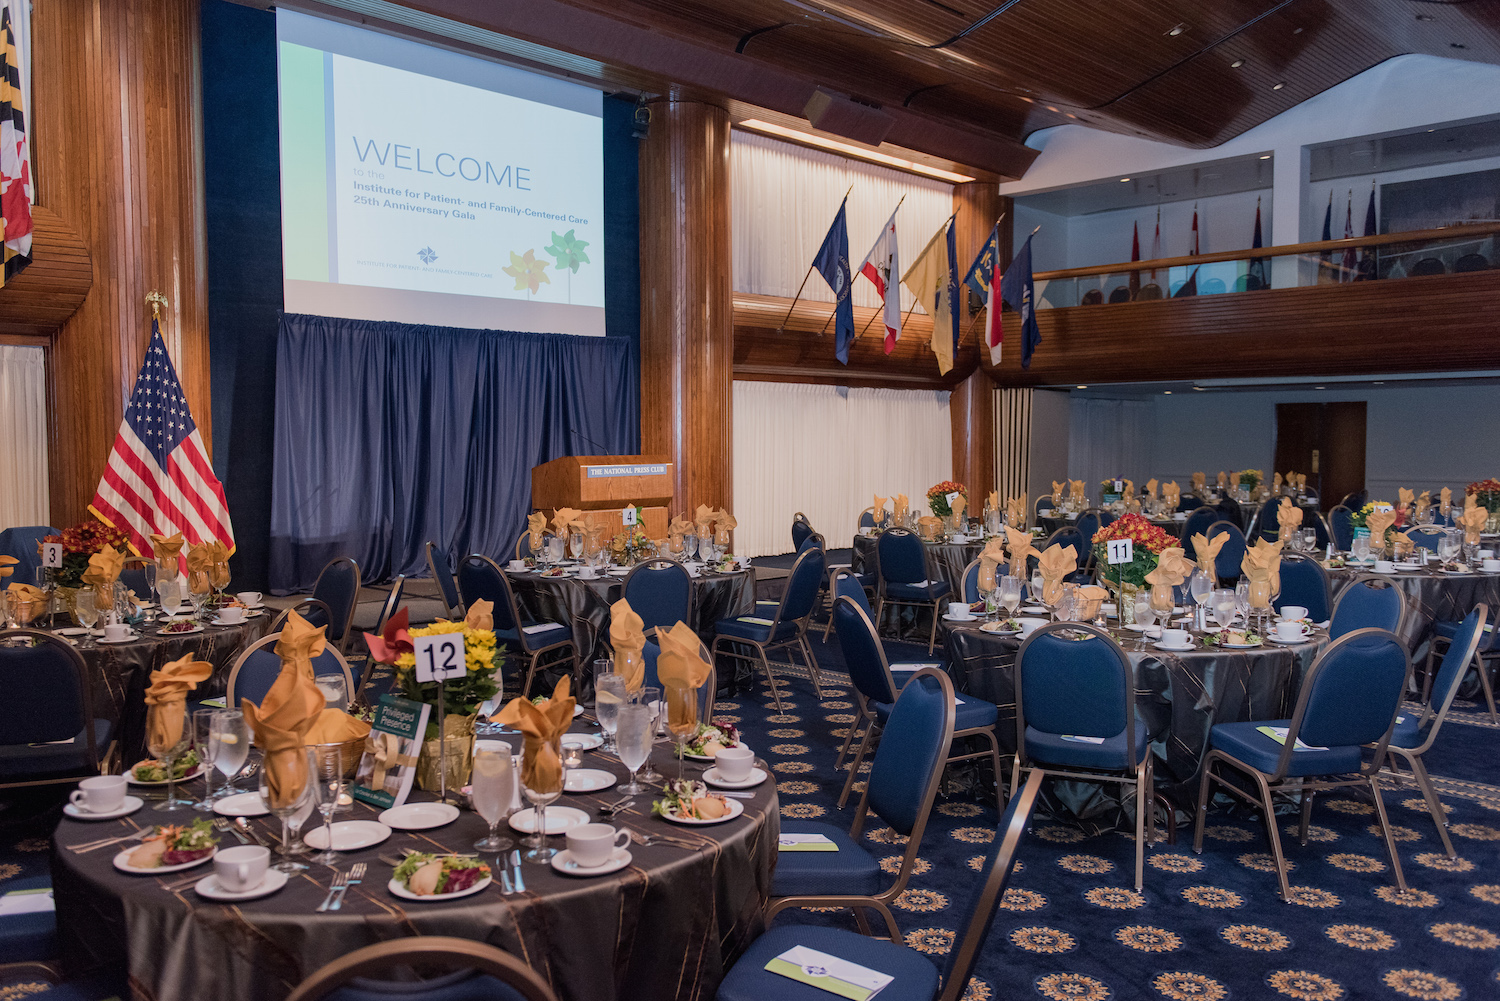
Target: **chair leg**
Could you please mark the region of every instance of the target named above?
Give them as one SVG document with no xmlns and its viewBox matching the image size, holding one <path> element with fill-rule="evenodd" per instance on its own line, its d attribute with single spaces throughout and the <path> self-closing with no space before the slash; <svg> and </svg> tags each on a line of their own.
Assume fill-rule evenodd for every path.
<svg viewBox="0 0 1500 1001">
<path fill-rule="evenodd" d="M 1492 722 L 1500 724 L 1500 717 L 1497 713 L 1492 684 L 1488 674 L 1483 654 L 1476 652 L 1476 660 L 1480 683 L 1487 703 Z"/>
<path fill-rule="evenodd" d="M 838 802 L 838 808 L 843 809 L 855 782 L 875 728 L 875 723 L 872 719 L 867 727 L 854 757 L 849 764 L 849 775 L 846 781 Z"/>
<path fill-rule="evenodd" d="M 832 631 L 833 625 L 832 604 L 830 604 L 829 615 L 823 634 L 822 641 L 826 644 Z"/>
<path fill-rule="evenodd" d="M 883 903 L 876 904 L 878 910 L 884 919 L 890 937 L 890 941 L 897 944 L 902 944 L 903 940 L 895 921 L 892 913 L 887 905 Z"/>
<path fill-rule="evenodd" d="M 1405 892 L 1408 888 L 1393 835 L 1392 835 L 1383 799 L 1375 774 L 1370 774 L 1369 785 L 1376 809 L 1380 826 L 1386 845 L 1396 884 L 1400 891 Z"/>
<path fill-rule="evenodd" d="M 537 658 L 533 655 L 528 655 L 528 669 L 525 681 L 520 695 L 524 698 L 529 698 L 531 688 L 537 668 Z"/>
<path fill-rule="evenodd" d="M 1447 820 L 1440 800 L 1431 782 L 1430 778 L 1420 757 L 1413 756 L 1408 759 L 1417 784 L 1421 790 L 1437 829 L 1445 851 L 1450 859 L 1457 857 L 1449 836 Z"/>
<path fill-rule="evenodd" d="M 862 729 L 865 722 L 862 712 L 849 727 L 843 744 L 835 760 L 835 771 L 839 770 L 853 743 L 855 734 Z"/>
<path fill-rule="evenodd" d="M 864 912 L 864 908 L 860 906 L 855 906 L 852 909 L 859 932 L 866 937 L 873 937 L 872 932 L 867 917 Z"/>
<path fill-rule="evenodd" d="M 1147 770 L 1142 767 L 1137 769 L 1135 784 L 1137 817 L 1136 828 L 1136 847 L 1135 888 L 1138 892 L 1143 886 L 1145 849 L 1146 845 L 1146 816 L 1149 809 L 1149 800 L 1147 794 Z"/>
<path fill-rule="evenodd" d="M 814 685 L 816 697 L 820 703 L 824 700 L 821 688 L 820 669 L 805 635 L 799 637 L 798 642 L 808 666 L 811 679 Z"/>
<path fill-rule="evenodd" d="M 1260 792 L 1263 814 L 1279 882 L 1279 894 L 1284 903 L 1290 903 L 1290 889 L 1285 859 L 1275 817 L 1273 797 L 1269 785 L 1261 773 L 1256 771 L 1251 773 Z"/>
<path fill-rule="evenodd" d="M 984 735 L 991 744 L 991 755 L 995 778 L 998 809 L 1003 812 L 1006 807 L 1008 799 L 1002 768 L 1001 754 L 996 734 L 993 729 L 985 730 Z"/>
<path fill-rule="evenodd" d="M 778 714 L 782 714 L 784 710 L 776 680 L 763 646 L 755 645 L 761 661 L 766 673 Z"/>
<path fill-rule="evenodd" d="M 1433 677 L 1432 666 L 1435 654 L 1436 647 L 1441 637 L 1433 636 L 1429 643 L 1428 653 L 1425 661 L 1421 700 L 1424 706 L 1429 706 L 1430 702 Z"/>
<path fill-rule="evenodd" d="M 1210 786 L 1214 761 L 1212 751 L 1204 763 L 1195 813 L 1193 849 L 1195 854 L 1202 854 L 1203 837 Z"/>
<path fill-rule="evenodd" d="M 1298 835 L 1301 846 L 1306 847 L 1308 842 L 1311 812 L 1315 793 L 1304 787 L 1301 793 L 1300 812 L 1300 819 Z"/>
<path fill-rule="evenodd" d="M 939 606 L 937 602 L 932 602 L 932 622 L 929 641 L 929 656 L 932 656 L 935 646 L 935 639 L 939 610 Z"/>
</svg>

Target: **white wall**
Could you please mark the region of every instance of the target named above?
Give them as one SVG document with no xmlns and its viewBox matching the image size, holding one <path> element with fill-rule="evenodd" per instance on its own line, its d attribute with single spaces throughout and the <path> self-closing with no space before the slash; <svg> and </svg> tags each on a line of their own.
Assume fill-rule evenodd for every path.
<svg viewBox="0 0 1500 1001">
<path fill-rule="evenodd" d="M 1032 405 L 1028 491 L 1029 503 L 1034 507 L 1035 499 L 1043 494 L 1050 494 L 1053 482 L 1066 479 L 1069 466 L 1070 394 L 1064 392 L 1037 390 L 1032 395 Z"/>
</svg>

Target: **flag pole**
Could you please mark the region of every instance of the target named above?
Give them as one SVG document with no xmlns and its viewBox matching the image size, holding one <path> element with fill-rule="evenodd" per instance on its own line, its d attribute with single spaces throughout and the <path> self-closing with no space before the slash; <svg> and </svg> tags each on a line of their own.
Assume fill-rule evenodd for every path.
<svg viewBox="0 0 1500 1001">
<path fill-rule="evenodd" d="M 792 313 L 811 274 L 815 269 L 815 265 L 809 265 L 798 291 L 794 297 L 786 315 L 777 329 L 778 334 L 784 332 L 786 322 L 790 320 Z M 840 204 L 844 203 L 852 192 L 853 184 L 851 184 Z M 826 329 L 826 320 L 824 326 Z"/>
<path fill-rule="evenodd" d="M 877 308 L 865 325 L 856 335 L 856 339 L 863 335 L 869 328 L 877 316 L 883 313 L 883 308 Z M 904 192 L 897 205 L 893 210 L 892 219 L 906 198 L 906 194 Z M 897 277 L 897 283 L 899 287 L 900 281 Z"/>
<path fill-rule="evenodd" d="M 161 309 L 169 305 L 167 298 L 156 290 L 152 290 L 145 298 L 145 302 L 151 307 L 153 315 L 153 319 L 159 321 L 161 313 Z"/>
</svg>

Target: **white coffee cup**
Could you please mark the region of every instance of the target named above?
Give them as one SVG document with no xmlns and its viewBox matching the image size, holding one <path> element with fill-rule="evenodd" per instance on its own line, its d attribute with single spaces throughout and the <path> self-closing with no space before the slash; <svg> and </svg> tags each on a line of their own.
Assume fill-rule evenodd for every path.
<svg viewBox="0 0 1500 1001">
<path fill-rule="evenodd" d="M 1020 628 L 1020 634 L 1023 639 L 1027 638 L 1037 629 L 1046 624 L 1047 620 L 1036 617 L 1024 617 L 1016 620 Z"/>
<path fill-rule="evenodd" d="M 221 622 L 227 624 L 234 624 L 243 621 L 244 617 L 244 610 L 241 606 L 227 605 L 219 610 L 218 617 Z"/>
<path fill-rule="evenodd" d="M 741 744 L 733 747 L 722 748 L 716 753 L 715 760 L 719 775 L 728 782 L 739 782 L 750 778 L 755 753 L 749 748 Z"/>
<path fill-rule="evenodd" d="M 1278 639 L 1286 641 L 1295 641 L 1305 638 L 1306 632 L 1301 622 L 1285 620 L 1280 620 L 1275 625 L 1275 634 Z"/>
<path fill-rule="evenodd" d="M 525 561 L 521 559 L 511 559 L 508 564 L 508 569 L 513 572 L 523 572 L 526 568 Z"/>
<path fill-rule="evenodd" d="M 243 591 L 236 594 L 236 598 L 244 605 L 251 608 L 258 607 L 263 603 L 263 596 L 262 592 L 256 591 Z"/>
<path fill-rule="evenodd" d="M 1395 569 L 1394 562 L 1389 560 L 1376 560 L 1374 564 L 1374 571 L 1378 573 L 1393 573 Z"/>
<path fill-rule="evenodd" d="M 626 830 L 618 830 L 607 824 L 591 823 L 568 828 L 565 837 L 567 848 L 579 866 L 585 868 L 594 868 L 604 865 L 616 849 L 625 847 L 630 841 L 630 833 Z"/>
<path fill-rule="evenodd" d="M 594 568 L 590 566 L 583 566 L 579 568 L 577 575 L 579 579 L 594 579 L 596 575 Z"/>
<path fill-rule="evenodd" d="M 104 640 L 111 642 L 120 642 L 130 638 L 131 634 L 130 627 L 123 623 L 110 623 L 103 626 Z"/>
<path fill-rule="evenodd" d="M 1280 611 L 1280 618 L 1283 620 L 1300 620 L 1306 618 L 1308 611 L 1307 607 L 1291 605 L 1284 605 Z"/>
<path fill-rule="evenodd" d="M 1493 573 L 1500 572 L 1500 559 L 1495 559 L 1484 559 L 1481 564 L 1482 570 Z"/>
<path fill-rule="evenodd" d="M 78 788 L 70 794 L 69 800 L 76 809 L 91 813 L 105 813 L 117 810 L 123 806 L 126 793 L 127 781 L 123 775 L 108 775 L 88 778 L 81 781 Z"/>
<path fill-rule="evenodd" d="M 267 847 L 247 845 L 218 850 L 213 861 L 215 875 L 221 888 L 230 892 L 241 892 L 256 888 L 264 879 L 268 869 L 270 853 Z"/>
<path fill-rule="evenodd" d="M 1477 552 L 1480 559 L 1494 558 L 1496 554 L 1493 550 L 1482 549 Z"/>
<path fill-rule="evenodd" d="M 1175 647 L 1185 647 L 1191 643 L 1191 635 L 1187 630 L 1179 629 L 1163 629 L 1161 642 L 1165 645 Z"/>
<path fill-rule="evenodd" d="M 969 617 L 971 613 L 969 604 L 965 602 L 950 602 L 948 605 L 948 616 L 955 618 L 965 618 Z"/>
</svg>

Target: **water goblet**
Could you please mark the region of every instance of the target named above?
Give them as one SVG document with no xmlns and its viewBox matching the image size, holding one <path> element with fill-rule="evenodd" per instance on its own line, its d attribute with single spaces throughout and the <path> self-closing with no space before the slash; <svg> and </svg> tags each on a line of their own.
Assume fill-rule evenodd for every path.
<svg viewBox="0 0 1500 1001">
<path fill-rule="evenodd" d="M 1022 582 L 1020 578 L 1013 576 L 1007 575 L 1001 577 L 997 588 L 1000 605 L 1005 609 L 1008 617 L 1015 615 L 1020 605 L 1021 597 Z"/>
<path fill-rule="evenodd" d="M 93 634 L 93 629 L 99 618 L 95 593 L 92 587 L 82 587 L 76 593 L 73 606 L 73 617 L 76 623 L 87 630 L 82 639 L 81 649 L 93 649 L 95 645 Z"/>
<path fill-rule="evenodd" d="M 192 744 L 203 770 L 205 779 L 205 791 L 202 799 L 193 804 L 192 809 L 199 812 L 211 811 L 215 795 L 213 779 L 214 766 L 213 761 L 212 731 L 213 717 L 219 710 L 212 708 L 196 709 L 192 714 Z"/>
<path fill-rule="evenodd" d="M 274 777 L 264 760 L 259 773 L 259 789 L 262 800 L 273 815 L 282 821 L 280 862 L 272 867 L 284 873 L 292 873 L 306 869 L 306 865 L 292 861 L 292 856 L 296 854 L 290 839 L 291 821 L 296 817 L 298 829 L 319 803 L 313 775 L 317 767 L 317 751 L 312 748 L 304 748 L 299 760 L 294 758 L 279 769 Z"/>
<path fill-rule="evenodd" d="M 166 703 L 148 706 L 147 727 L 147 748 L 152 757 L 164 763 L 167 776 L 167 798 L 155 808 L 157 812 L 178 812 L 192 807 L 193 801 L 177 796 L 175 769 L 178 760 L 186 750 L 192 735 L 183 703 Z"/>
<path fill-rule="evenodd" d="M 510 746 L 502 741 L 481 741 L 476 744 L 471 783 L 470 801 L 475 811 L 489 825 L 487 837 L 475 842 L 474 848 L 482 852 L 501 852 L 511 849 L 515 843 L 509 838 L 500 836 L 496 828 L 509 810 L 513 796 L 514 771 Z"/>
<path fill-rule="evenodd" d="M 633 700 L 648 707 L 651 715 L 650 730 L 653 744 L 662 724 L 663 691 L 659 686 L 643 686 L 633 695 Z M 640 775 L 641 781 L 650 783 L 659 784 L 664 778 L 654 770 L 648 751 L 648 755 L 644 768 Z"/>
<path fill-rule="evenodd" d="M 624 678 L 612 672 L 595 675 L 595 713 L 605 740 L 600 750 L 612 753 L 618 753 L 615 746 L 618 712 L 627 697 L 626 687 Z"/>
<path fill-rule="evenodd" d="M 580 532 L 571 532 L 568 538 L 568 554 L 570 558 L 576 561 L 581 557 L 584 551 L 584 535 Z"/>
<path fill-rule="evenodd" d="M 211 722 L 209 740 L 210 760 L 214 769 L 223 774 L 224 782 L 218 794 L 208 798 L 215 799 L 233 794 L 233 782 L 248 758 L 252 737 L 249 725 L 239 710 L 219 710 L 214 712 Z"/>
<path fill-rule="evenodd" d="M 335 865 L 342 857 L 333 847 L 332 818 L 345 791 L 342 745 L 318 745 L 309 749 L 312 756 L 310 782 L 319 812 L 322 816 L 327 837 L 326 848 L 314 855 L 310 856 L 309 861 L 330 866 Z"/>
<path fill-rule="evenodd" d="M 523 856 L 528 862 L 547 863 L 558 851 L 547 844 L 545 807 L 559 798 L 565 784 L 562 768 L 532 767 L 530 761 L 523 763 L 522 776 L 522 788 L 526 798 L 532 803 L 535 828 L 534 836 L 523 840 L 523 844 L 534 845 Z M 553 762 L 562 763 L 560 737 L 549 741 L 527 741 L 524 754 L 550 758 Z M 525 779 L 528 774 L 535 776 L 545 776 L 550 783 L 555 781 L 555 787 L 535 788 Z"/>
<path fill-rule="evenodd" d="M 1136 593 L 1133 600 L 1133 611 L 1136 625 L 1140 627 L 1138 634 L 1137 649 L 1144 649 L 1147 633 L 1154 623 L 1155 619 L 1155 611 L 1151 604 L 1149 592 L 1142 590 Z"/>
<path fill-rule="evenodd" d="M 618 710 L 617 752 L 621 761 L 630 771 L 630 781 L 619 790 L 624 795 L 638 795 L 645 790 L 636 776 L 640 769 L 649 758 L 653 742 L 652 723 L 652 712 L 649 705 L 637 702 L 621 705 Z"/>
</svg>

